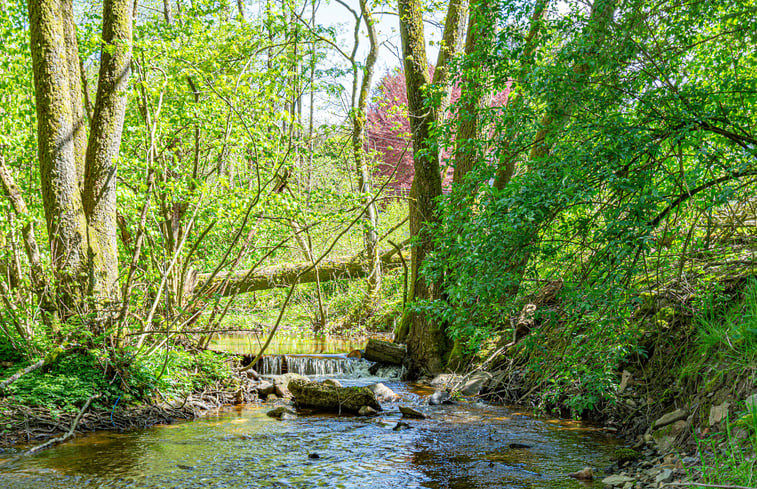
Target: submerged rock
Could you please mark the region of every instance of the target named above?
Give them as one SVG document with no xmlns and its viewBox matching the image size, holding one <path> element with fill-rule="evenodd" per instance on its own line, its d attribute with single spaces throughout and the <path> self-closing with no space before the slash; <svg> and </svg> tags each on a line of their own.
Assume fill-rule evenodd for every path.
<svg viewBox="0 0 757 489">
<path fill-rule="evenodd" d="M 285 419 L 284 416 L 286 415 L 290 416 L 294 415 L 296 418 L 296 412 L 290 408 L 286 406 L 280 406 L 271 410 L 266 413 L 267 416 L 277 419 Z"/>
<path fill-rule="evenodd" d="M 580 471 L 569 473 L 568 476 L 579 480 L 593 480 L 593 471 L 591 467 L 586 467 Z"/>
<path fill-rule="evenodd" d="M 532 446 L 518 443 L 510 443 L 508 446 L 508 448 L 513 449 L 525 449 L 532 448 L 530 447 Z"/>
<path fill-rule="evenodd" d="M 295 400 L 296 406 L 337 413 L 345 412 L 358 413 L 363 406 L 368 406 L 378 411 L 382 409 L 373 392 L 365 387 L 341 387 L 300 379 L 295 379 L 287 384 Z"/>
<path fill-rule="evenodd" d="M 403 406 L 399 406 L 399 409 L 403 416 L 403 417 L 419 419 L 426 419 L 427 415 L 415 409 L 409 407 Z"/>
<path fill-rule="evenodd" d="M 407 423 L 402 421 L 400 421 L 391 429 L 394 431 L 400 431 L 413 428 Z"/>
<path fill-rule="evenodd" d="M 392 390 L 386 386 L 382 383 L 376 383 L 367 386 L 374 394 L 379 402 L 393 402 L 399 400 L 399 396 Z"/>
</svg>

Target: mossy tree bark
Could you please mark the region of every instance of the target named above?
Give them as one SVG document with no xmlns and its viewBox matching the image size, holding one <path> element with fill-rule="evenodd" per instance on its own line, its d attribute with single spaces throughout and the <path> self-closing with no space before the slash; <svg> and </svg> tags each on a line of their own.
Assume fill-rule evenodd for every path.
<svg viewBox="0 0 757 489">
<path fill-rule="evenodd" d="M 95 302 L 102 304 L 117 296 L 116 201 L 116 161 L 119 149 L 126 102 L 125 95 L 131 57 L 132 2 L 127 0 L 105 0 L 104 5 L 101 60 L 97 97 L 88 144 L 86 137 L 85 109 L 82 95 L 80 63 L 74 21 L 72 0 L 40 0 L 29 3 L 31 47 L 38 121 L 38 150 L 43 200 L 56 288 L 57 312 L 63 318 L 88 310 L 88 298 L 95 298 Z"/>
<path fill-rule="evenodd" d="M 411 236 L 417 238 L 411 252 L 410 283 L 409 300 L 438 300 L 441 296 L 441 284 L 421 278 L 419 271 L 422 263 L 434 247 L 427 226 L 436 222 L 435 201 L 442 193 L 442 183 L 438 149 L 432 144 L 431 133 L 433 124 L 442 117 L 448 95 L 443 94 L 441 106 L 434 111 L 426 102 L 425 91 L 432 81 L 429 77 L 421 5 L 420 0 L 398 0 L 402 49 L 412 136 L 415 174 L 410 193 L 409 218 Z M 436 372 L 442 369 L 444 356 L 451 346 L 442 325 L 428 319 L 424 314 L 409 309 L 404 318 L 397 337 L 406 336 L 411 365 L 410 374 L 415 376 L 421 372 Z M 452 0 L 449 5 L 445 25 L 445 29 L 433 81 L 436 88 L 446 91 L 449 80 L 448 62 L 459 45 L 462 34 L 462 20 L 467 12 L 467 4 L 461 0 Z"/>
<path fill-rule="evenodd" d="M 372 14 L 366 0 L 360 0 L 360 9 L 369 39 L 369 51 L 362 70 L 363 76 L 360 86 L 357 103 L 353 111 L 352 118 L 353 127 L 352 138 L 353 154 L 355 159 L 358 182 L 361 194 L 365 195 L 366 208 L 363 225 L 365 251 L 371 263 L 371 272 L 368 278 L 368 299 L 369 304 L 373 301 L 381 286 L 381 264 L 378 254 L 378 236 L 376 231 L 378 223 L 378 215 L 377 208 L 372 199 L 371 179 L 366 156 L 366 136 L 365 132 L 366 118 L 366 111 L 376 62 L 378 54 L 378 38 Z M 354 80 L 357 84 L 357 71 Z M 360 28 L 357 24 L 356 30 Z"/>
</svg>

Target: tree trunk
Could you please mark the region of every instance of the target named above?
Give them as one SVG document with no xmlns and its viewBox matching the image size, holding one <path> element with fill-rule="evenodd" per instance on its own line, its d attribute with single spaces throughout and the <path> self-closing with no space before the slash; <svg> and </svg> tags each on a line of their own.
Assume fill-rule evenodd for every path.
<svg viewBox="0 0 757 489">
<path fill-rule="evenodd" d="M 421 2 L 417 0 L 398 0 L 400 27 L 408 102 L 408 109 L 411 125 L 415 174 L 410 193 L 409 210 L 410 233 L 417 240 L 411 251 L 410 284 L 409 300 L 433 301 L 441 298 L 441 284 L 425 280 L 419 273 L 420 266 L 434 247 L 427 228 L 438 220 L 435 211 L 435 200 L 442 192 L 438 149 L 431 143 L 431 126 L 442 116 L 441 112 L 429 110 L 423 90 L 430 83 L 423 26 Z M 403 318 L 398 337 L 406 336 L 411 363 L 411 377 L 421 372 L 439 372 L 443 365 L 443 355 L 449 350 L 449 341 L 441 325 L 429 320 L 425 315 L 414 310 L 408 310 Z M 440 49 L 434 80 L 439 87 L 446 88 L 449 75 L 446 65 L 451 50 L 459 44 L 461 23 L 459 19 L 465 12 L 465 4 L 459 0 L 451 0 L 449 7 L 443 40 L 444 49 Z"/>
<path fill-rule="evenodd" d="M 127 84 L 130 73 L 132 34 L 132 2 L 128 0 L 105 0 L 103 10 L 103 43 L 97 93 L 87 153 L 84 195 L 84 206 L 89 226 L 90 280 L 89 293 L 102 300 L 118 299 L 118 267 L 116 197 L 117 164 L 125 113 Z"/>
<path fill-rule="evenodd" d="M 480 64 L 476 71 L 475 75 L 471 75 L 472 68 L 464 71 L 461 97 L 462 105 L 458 117 L 458 130 L 455 142 L 457 148 L 455 156 L 455 164 L 453 178 L 453 184 L 458 185 L 462 183 L 466 174 L 471 171 L 476 162 L 485 158 L 486 148 L 482 146 L 481 140 L 484 135 L 480 118 L 481 112 L 490 106 L 492 98 L 489 71 L 485 64 Z M 465 47 L 465 57 L 482 56 L 482 51 L 487 55 L 496 34 L 496 16 L 492 15 L 494 9 L 491 0 L 475 0 L 471 4 Z"/>
<path fill-rule="evenodd" d="M 126 91 L 131 55 L 132 0 L 108 0 L 104 2 L 102 35 L 103 43 L 97 95 L 88 144 L 86 140 L 81 80 L 81 69 L 75 31 L 72 0 L 40 0 L 29 3 L 31 47 L 38 125 L 38 150 L 40 163 L 42 195 L 57 290 L 58 311 L 63 318 L 87 311 L 87 295 L 94 295 L 100 305 L 117 296 L 118 265 L 116 243 L 116 165 L 126 104 Z"/>
<path fill-rule="evenodd" d="M 351 258 L 337 258 L 320 262 L 317 267 L 300 276 L 302 272 L 312 266 L 313 261 L 261 268 L 260 270 L 233 272 L 230 277 L 227 273 L 220 273 L 215 275 L 209 284 L 205 284 L 212 274 L 199 274 L 195 282 L 185 284 L 190 290 L 198 290 L 205 289 L 207 295 L 216 294 L 226 296 L 292 285 L 299 276 L 299 283 L 321 282 L 334 280 L 365 277 L 371 272 L 371 265 L 369 260 L 358 260 Z M 384 254 L 380 258 L 385 269 L 394 269 L 402 266 L 402 259 L 395 255 Z M 228 283 L 224 288 L 220 287 L 228 277 Z"/>
<path fill-rule="evenodd" d="M 78 112 L 74 105 L 81 100 L 72 97 L 79 76 L 78 71 L 74 75 L 70 70 L 67 28 L 73 20 L 66 20 L 66 15 L 72 11 L 72 0 L 29 1 L 31 48 L 34 76 L 38 131 L 38 155 L 40 164 L 42 196 L 51 251 L 52 266 L 55 273 L 61 302 L 69 308 L 81 300 L 88 280 L 88 232 L 80 188 L 83 170 L 79 164 L 83 155 L 77 155 L 76 134 L 85 121 L 76 118 Z"/>
<path fill-rule="evenodd" d="M 378 238 L 377 233 L 378 217 L 377 208 L 372 199 L 370 174 L 366 158 L 366 137 L 365 132 L 366 110 L 376 62 L 378 53 L 378 39 L 372 14 L 367 4 L 367 0 L 360 0 L 360 9 L 368 34 L 370 48 L 363 69 L 363 77 L 361 82 L 357 104 L 352 116 L 353 128 L 352 139 L 359 189 L 367 204 L 363 226 L 365 252 L 371 263 L 371 271 L 368 277 L 368 300 L 372 301 L 380 289 L 381 283 L 381 263 L 378 256 Z"/>
</svg>

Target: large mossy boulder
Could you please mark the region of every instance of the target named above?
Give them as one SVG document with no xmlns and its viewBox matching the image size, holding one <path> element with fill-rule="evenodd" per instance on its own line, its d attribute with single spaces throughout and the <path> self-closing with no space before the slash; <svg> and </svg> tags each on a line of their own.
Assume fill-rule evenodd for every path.
<svg viewBox="0 0 757 489">
<path fill-rule="evenodd" d="M 293 396 L 297 408 L 309 408 L 321 411 L 340 413 L 358 413 L 363 406 L 368 406 L 378 411 L 382 409 L 373 392 L 366 387 L 340 387 L 327 383 L 322 383 L 299 379 L 294 379 L 288 383 L 289 390 Z"/>
</svg>

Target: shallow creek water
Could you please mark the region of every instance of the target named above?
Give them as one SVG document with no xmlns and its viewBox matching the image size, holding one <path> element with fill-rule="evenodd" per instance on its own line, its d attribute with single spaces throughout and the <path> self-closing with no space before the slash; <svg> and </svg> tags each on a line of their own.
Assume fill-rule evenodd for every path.
<svg viewBox="0 0 757 489">
<path fill-rule="evenodd" d="M 375 418 L 310 414 L 282 422 L 265 416 L 272 404 L 229 407 L 196 421 L 184 422 L 125 433 L 105 432 L 77 437 L 62 445 L 0 469 L 0 489 L 113 488 L 232 488 L 397 488 L 462 489 L 495 488 L 577 488 L 593 486 L 569 478 L 566 474 L 586 466 L 605 467 L 617 441 L 598 429 L 572 421 L 535 418 L 522 410 L 469 401 L 447 406 L 430 406 L 423 404 L 431 391 L 418 385 L 366 376 L 366 368 L 351 369 L 340 381 L 345 385 L 365 385 L 381 380 L 403 398 L 399 403 L 384 403 L 384 411 Z M 398 404 L 415 406 L 430 414 L 427 420 L 404 420 L 412 427 L 398 432 L 392 429 L 401 420 Z M 529 448 L 509 448 L 514 442 Z"/>
</svg>

